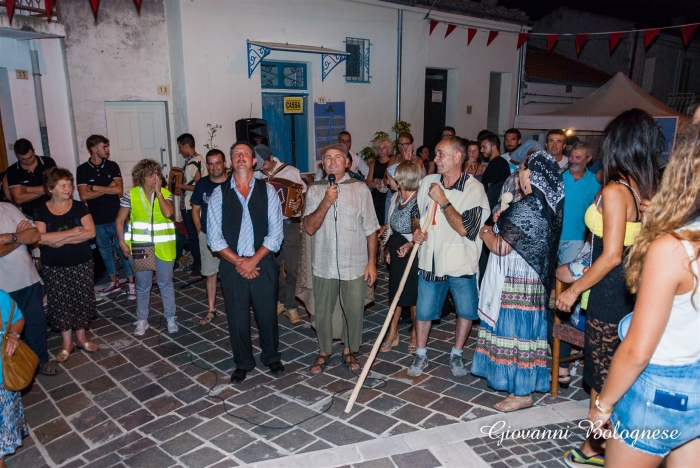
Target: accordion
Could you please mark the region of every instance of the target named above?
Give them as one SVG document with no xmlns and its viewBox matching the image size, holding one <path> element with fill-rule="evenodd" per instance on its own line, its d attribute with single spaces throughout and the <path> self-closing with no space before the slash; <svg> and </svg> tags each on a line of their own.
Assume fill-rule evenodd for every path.
<svg viewBox="0 0 700 468">
<path fill-rule="evenodd" d="M 183 190 L 176 188 L 176 184 L 180 183 L 179 184 L 183 183 L 183 176 L 184 172 L 183 168 L 175 167 L 171 167 L 168 177 L 168 185 L 169 191 L 173 193 L 176 196 L 180 196 Z"/>
<path fill-rule="evenodd" d="M 283 215 L 290 218 L 299 217 L 303 212 L 303 203 L 296 212 L 290 207 L 290 202 L 298 198 L 303 200 L 303 192 L 304 186 L 286 179 L 271 177 L 264 180 L 273 186 L 280 200 Z"/>
</svg>

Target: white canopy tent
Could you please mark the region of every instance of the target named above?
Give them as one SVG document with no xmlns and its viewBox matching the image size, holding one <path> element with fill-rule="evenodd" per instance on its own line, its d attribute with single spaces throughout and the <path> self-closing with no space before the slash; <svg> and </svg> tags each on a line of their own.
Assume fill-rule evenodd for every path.
<svg viewBox="0 0 700 468">
<path fill-rule="evenodd" d="M 566 107 L 547 113 L 532 115 L 519 115 L 515 117 L 515 127 L 521 130 L 528 130 L 573 129 L 578 134 L 597 134 L 602 132 L 607 124 L 616 116 L 625 111 L 634 108 L 639 108 L 646 111 L 654 117 L 684 117 L 680 113 L 660 102 L 631 81 L 624 73 L 618 72 L 612 79 L 588 96 Z"/>
</svg>

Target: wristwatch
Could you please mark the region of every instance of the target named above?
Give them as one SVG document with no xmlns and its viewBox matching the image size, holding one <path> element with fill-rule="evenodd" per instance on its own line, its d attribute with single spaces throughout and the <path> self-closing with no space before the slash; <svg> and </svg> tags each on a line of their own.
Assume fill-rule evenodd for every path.
<svg viewBox="0 0 700 468">
<path fill-rule="evenodd" d="M 452 206 L 451 202 L 449 202 L 443 206 L 440 207 L 441 211 L 444 213 L 446 209 L 450 207 L 451 206 Z"/>
<path fill-rule="evenodd" d="M 13 244 L 18 242 L 18 238 L 15 234 L 11 234 L 11 243 L 13 243 Z"/>
</svg>

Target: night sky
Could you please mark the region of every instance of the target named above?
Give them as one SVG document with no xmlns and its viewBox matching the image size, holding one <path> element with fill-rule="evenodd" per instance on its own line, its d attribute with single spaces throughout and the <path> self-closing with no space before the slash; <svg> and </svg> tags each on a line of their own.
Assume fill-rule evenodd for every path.
<svg viewBox="0 0 700 468">
<path fill-rule="evenodd" d="M 510 8 L 517 8 L 526 13 L 533 22 L 563 6 L 619 18 L 637 23 L 637 27 L 648 28 L 672 26 L 674 25 L 700 22 L 700 0 L 547 0 L 499 0 L 497 4 Z"/>
</svg>

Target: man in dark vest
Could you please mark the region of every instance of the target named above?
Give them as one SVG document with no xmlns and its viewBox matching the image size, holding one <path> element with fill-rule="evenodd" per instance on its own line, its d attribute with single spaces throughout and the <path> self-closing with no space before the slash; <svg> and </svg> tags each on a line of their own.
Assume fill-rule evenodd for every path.
<svg viewBox="0 0 700 468">
<path fill-rule="evenodd" d="M 279 263 L 273 254 L 280 249 L 283 239 L 283 224 L 281 208 L 276 192 L 272 186 L 254 178 L 255 159 L 253 146 L 245 142 L 238 142 L 231 149 L 233 177 L 212 192 L 207 215 L 208 244 L 223 260 L 220 264 L 220 274 L 232 349 L 236 369 L 231 377 L 231 384 L 241 383 L 256 366 L 252 351 L 250 325 L 250 307 L 252 306 L 258 328 L 261 350 L 261 362 L 269 367 L 272 374 L 281 374 L 284 370 L 278 348 L 279 337 L 276 311 L 279 281 Z"/>
</svg>

